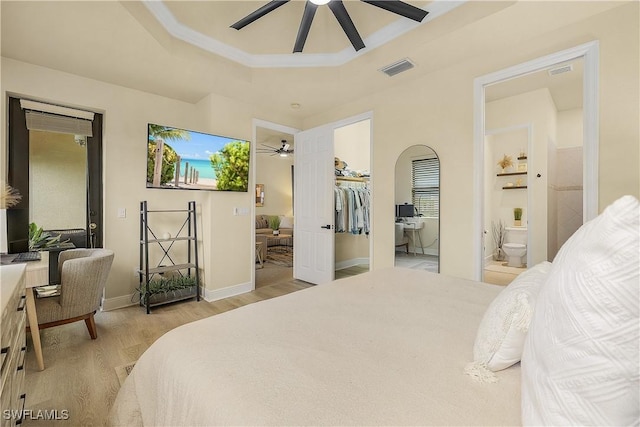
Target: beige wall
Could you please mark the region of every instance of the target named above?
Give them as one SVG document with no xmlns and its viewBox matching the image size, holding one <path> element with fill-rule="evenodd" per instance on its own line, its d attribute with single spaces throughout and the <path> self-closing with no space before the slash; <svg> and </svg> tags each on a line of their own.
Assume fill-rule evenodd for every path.
<svg viewBox="0 0 640 427">
<path fill-rule="evenodd" d="M 370 134 L 371 120 L 364 120 L 362 121 L 338 128 L 334 133 L 334 155 L 347 163 L 349 170 L 365 172 L 370 170 Z"/>
<path fill-rule="evenodd" d="M 250 283 L 254 252 L 251 247 L 251 215 L 233 215 L 233 207 L 248 208 L 255 202 L 252 190 L 246 193 L 147 189 L 145 183 L 147 123 L 156 123 L 250 140 L 252 133 L 252 118 L 259 118 L 296 127 L 297 123 L 289 117 L 274 116 L 268 111 L 255 110 L 252 106 L 227 98 L 212 94 L 195 105 L 4 58 L 2 62 L 2 82 L 3 97 L 8 93 L 104 112 L 104 199 L 105 247 L 114 250 L 116 255 L 106 290 L 107 305 L 111 307 L 126 305 L 138 284 L 133 272 L 138 263 L 139 202 L 147 199 L 149 206 L 157 209 L 186 207 L 188 200 L 195 200 L 197 205 L 200 248 L 200 261 L 207 293 L 215 293 L 233 286 L 246 286 Z M 2 103 L 2 153 L 6 152 L 6 105 Z M 127 209 L 127 218 L 116 218 L 118 208 Z"/>
<path fill-rule="evenodd" d="M 499 40 L 510 46 L 499 48 L 477 44 L 466 60 L 411 80 L 407 74 L 405 82 L 392 89 L 376 93 L 305 120 L 303 127 L 307 129 L 367 111 L 373 111 L 373 189 L 374 268 L 391 267 L 394 259 L 393 243 L 394 239 L 393 211 L 385 200 L 394 200 L 393 176 L 395 161 L 404 149 L 415 144 L 427 144 L 438 153 L 441 164 L 441 273 L 468 278 L 474 277 L 473 219 L 473 84 L 474 78 L 593 40 L 599 40 L 600 48 L 600 117 L 599 206 L 600 210 L 625 193 L 640 197 L 639 140 L 638 118 L 640 114 L 639 55 L 638 3 L 634 2 L 590 18 L 528 38 Z M 453 35 L 440 38 L 437 43 L 450 43 L 453 48 L 457 39 L 474 39 L 478 34 L 493 33 L 511 19 L 509 8 L 487 19 L 472 24 Z"/>
<path fill-rule="evenodd" d="M 256 184 L 264 184 L 265 199 L 263 207 L 256 207 L 256 214 L 277 215 L 293 216 L 292 191 L 292 174 L 293 156 L 289 156 L 285 158 L 278 156 L 272 156 L 268 154 L 257 154 L 255 163 L 256 167 Z"/>
<path fill-rule="evenodd" d="M 574 109 L 557 112 L 557 149 L 572 147 L 583 147 L 583 111 L 582 107 L 577 109 Z"/>
</svg>

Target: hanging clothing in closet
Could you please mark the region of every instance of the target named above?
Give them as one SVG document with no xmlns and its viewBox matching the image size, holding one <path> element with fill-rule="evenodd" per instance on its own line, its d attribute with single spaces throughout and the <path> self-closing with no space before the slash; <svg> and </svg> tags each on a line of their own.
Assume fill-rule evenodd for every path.
<svg viewBox="0 0 640 427">
<path fill-rule="evenodd" d="M 356 185 L 350 182 L 348 186 L 336 186 L 334 190 L 335 198 L 335 232 L 347 232 L 355 235 L 362 234 L 369 234 L 370 230 L 370 223 L 369 219 L 370 207 L 370 192 L 368 186 L 364 183 Z"/>
</svg>

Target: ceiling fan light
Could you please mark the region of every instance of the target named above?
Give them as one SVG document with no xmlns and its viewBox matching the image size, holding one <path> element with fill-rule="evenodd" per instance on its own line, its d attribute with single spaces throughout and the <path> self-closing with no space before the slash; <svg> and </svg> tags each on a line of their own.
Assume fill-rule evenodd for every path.
<svg viewBox="0 0 640 427">
<path fill-rule="evenodd" d="M 325 5 L 325 4 L 329 3 L 330 0 L 308 0 L 312 3 L 319 6 L 321 5 Z"/>
<path fill-rule="evenodd" d="M 279 154 L 281 158 L 282 157 L 288 157 L 288 153 L 283 152 Z"/>
</svg>

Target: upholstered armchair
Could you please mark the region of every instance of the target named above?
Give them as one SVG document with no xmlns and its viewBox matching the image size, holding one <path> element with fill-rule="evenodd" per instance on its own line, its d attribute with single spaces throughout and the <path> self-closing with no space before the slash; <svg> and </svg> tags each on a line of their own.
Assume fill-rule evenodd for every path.
<svg viewBox="0 0 640 427">
<path fill-rule="evenodd" d="M 97 334 L 94 316 L 100 305 L 101 298 L 114 257 L 113 251 L 105 249 L 73 249 L 61 252 L 59 256 L 58 265 L 61 280 L 59 296 L 36 299 L 36 311 L 39 325 L 39 329 L 43 329 L 77 321 L 84 320 L 92 339 L 97 339 Z"/>
<path fill-rule="evenodd" d="M 405 246 L 405 250 L 408 255 L 408 236 L 406 236 L 404 232 L 404 228 L 402 223 L 395 223 L 395 245 L 396 249 L 398 247 Z"/>
</svg>

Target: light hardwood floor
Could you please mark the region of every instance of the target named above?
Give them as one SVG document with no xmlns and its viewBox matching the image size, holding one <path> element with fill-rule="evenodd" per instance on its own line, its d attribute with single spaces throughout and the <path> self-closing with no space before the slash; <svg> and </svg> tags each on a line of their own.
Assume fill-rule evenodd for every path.
<svg viewBox="0 0 640 427">
<path fill-rule="evenodd" d="M 38 372 L 34 351 L 29 337 L 26 367 L 26 408 L 34 415 L 23 422 L 23 426 L 103 426 L 120 386 L 114 368 L 135 361 L 158 338 L 168 331 L 183 324 L 228 311 L 245 305 L 283 295 L 307 288 L 312 285 L 302 281 L 289 279 L 264 286 L 252 292 L 210 303 L 203 300 L 183 302 L 155 308 L 149 316 L 142 307 L 136 306 L 96 314 L 98 338 L 91 341 L 84 322 L 78 322 L 41 331 L 42 343 L 46 369 Z M 63 410 L 68 411 L 69 420 L 48 421 L 35 418 L 39 411 L 56 411 L 61 415 Z"/>
</svg>

